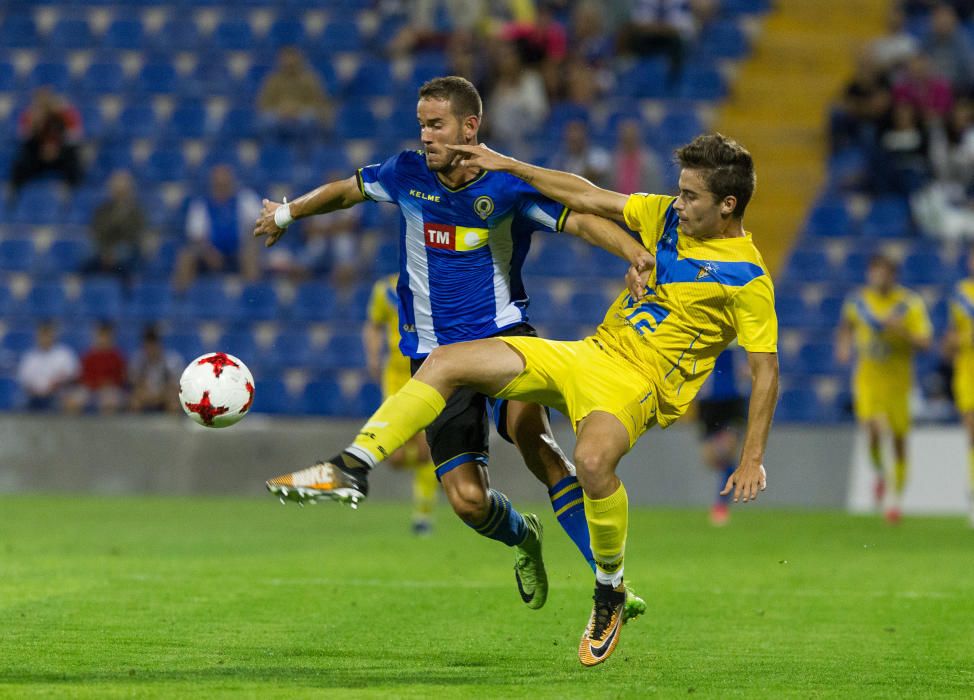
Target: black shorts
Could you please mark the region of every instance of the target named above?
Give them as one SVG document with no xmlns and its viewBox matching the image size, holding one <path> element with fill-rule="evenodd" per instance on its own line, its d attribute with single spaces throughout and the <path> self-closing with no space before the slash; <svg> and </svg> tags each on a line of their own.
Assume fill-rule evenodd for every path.
<svg viewBox="0 0 974 700">
<path fill-rule="evenodd" d="M 460 387 L 447 401 L 444 411 L 426 429 L 427 439 L 438 478 L 450 470 L 468 462 L 477 462 L 487 466 L 489 451 L 489 421 L 493 420 L 501 437 L 512 442 L 506 431 L 506 400 L 492 398 L 466 387 Z M 494 336 L 537 336 L 536 330 L 526 322 L 501 331 Z M 411 373 L 415 374 L 423 363 L 422 359 L 411 359 Z"/>
<path fill-rule="evenodd" d="M 707 400 L 697 400 L 698 421 L 701 425 L 704 437 L 710 437 L 726 429 L 739 427 L 746 420 L 746 400 L 742 398 L 735 398 L 731 399 Z"/>
</svg>

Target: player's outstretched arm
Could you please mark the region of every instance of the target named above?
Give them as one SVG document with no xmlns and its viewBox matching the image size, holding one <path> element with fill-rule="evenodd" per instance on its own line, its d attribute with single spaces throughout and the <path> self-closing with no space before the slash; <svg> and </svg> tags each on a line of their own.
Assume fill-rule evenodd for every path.
<svg viewBox="0 0 974 700">
<path fill-rule="evenodd" d="M 507 172 L 530 184 L 543 194 L 577 212 L 594 214 L 619 221 L 624 221 L 623 212 L 628 196 L 598 187 L 586 179 L 571 173 L 548 169 L 522 162 L 494 151 L 483 144 L 474 146 L 452 145 L 446 147 L 463 155 L 462 165 L 472 165 L 487 170 Z"/>
<path fill-rule="evenodd" d="M 766 488 L 766 475 L 763 464 L 767 441 L 778 396 L 778 377 L 779 373 L 777 353 L 761 352 L 750 352 L 748 357 L 751 374 L 752 386 L 747 425 L 739 466 L 727 481 L 721 495 L 733 494 L 734 502 L 755 500 L 759 492 Z"/>
<path fill-rule="evenodd" d="M 283 235 L 287 227 L 296 219 L 348 208 L 366 200 L 359 187 L 356 175 L 346 179 L 325 184 L 291 202 L 278 203 L 266 199 L 262 200 L 262 209 L 256 221 L 253 233 L 254 237 L 268 236 L 264 245 L 269 248 Z"/>
</svg>

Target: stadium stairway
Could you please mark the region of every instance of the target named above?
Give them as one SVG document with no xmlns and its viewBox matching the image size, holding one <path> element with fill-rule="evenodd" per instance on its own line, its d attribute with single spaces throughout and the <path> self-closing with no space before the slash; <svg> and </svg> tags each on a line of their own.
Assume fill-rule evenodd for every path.
<svg viewBox="0 0 974 700">
<path fill-rule="evenodd" d="M 755 158 L 758 173 L 758 189 L 753 205 L 749 206 L 746 227 L 758 234 L 761 250 L 773 273 L 779 272 L 799 232 L 800 224 L 823 183 L 826 169 L 828 105 L 841 90 L 858 47 L 883 33 L 888 0 L 777 0 L 754 43 L 751 57 L 740 65 L 731 97 L 724 103 L 715 120 L 716 129 L 745 143 Z"/>
</svg>

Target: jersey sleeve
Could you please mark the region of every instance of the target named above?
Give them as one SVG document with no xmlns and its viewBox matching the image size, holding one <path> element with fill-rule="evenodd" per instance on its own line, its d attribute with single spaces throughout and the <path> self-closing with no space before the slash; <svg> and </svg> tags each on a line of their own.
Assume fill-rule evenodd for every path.
<svg viewBox="0 0 974 700">
<path fill-rule="evenodd" d="M 731 306 L 732 324 L 736 331 L 739 345 L 749 352 L 777 352 L 778 323 L 775 311 L 773 286 L 767 274 L 758 277 L 742 287 L 733 298 Z"/>
<path fill-rule="evenodd" d="M 667 212 L 676 198 L 671 196 L 637 193 L 629 196 L 624 207 L 623 214 L 626 225 L 634 231 L 638 232 L 645 247 L 650 250 L 654 250 L 662 234 Z"/>
<path fill-rule="evenodd" d="M 368 199 L 380 202 L 396 202 L 398 193 L 398 182 L 397 169 L 402 156 L 401 153 L 379 164 L 368 165 L 358 169 L 356 173 L 357 183 L 362 194 Z"/>
<path fill-rule="evenodd" d="M 846 324 L 853 325 L 859 320 L 859 316 L 856 298 L 853 294 L 849 294 L 845 299 L 841 311 L 841 321 Z"/>
<path fill-rule="evenodd" d="M 543 195 L 531 186 L 518 180 L 519 186 L 517 211 L 525 218 L 531 221 L 540 230 L 555 231 L 562 232 L 566 220 L 571 210 L 559 203 Z"/>
<path fill-rule="evenodd" d="M 926 306 L 921 297 L 917 296 L 912 299 L 908 311 L 904 320 L 909 333 L 915 337 L 926 340 L 931 338 L 933 332 L 931 320 L 927 311 Z"/>
<path fill-rule="evenodd" d="M 386 323 L 389 317 L 389 310 L 386 302 L 385 281 L 380 279 L 373 285 L 370 296 L 367 309 L 367 318 L 370 323 L 380 325 Z"/>
</svg>

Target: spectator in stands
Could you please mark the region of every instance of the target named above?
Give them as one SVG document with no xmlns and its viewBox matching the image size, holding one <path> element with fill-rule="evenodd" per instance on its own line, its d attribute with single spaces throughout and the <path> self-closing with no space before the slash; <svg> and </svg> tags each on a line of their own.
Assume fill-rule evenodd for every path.
<svg viewBox="0 0 974 700">
<path fill-rule="evenodd" d="M 301 142 L 314 137 L 319 130 L 330 125 L 331 105 L 320 78 L 308 64 L 300 50 L 295 47 L 284 47 L 279 52 L 275 70 L 268 74 L 261 87 L 258 99 L 261 129 L 265 136 L 283 141 Z"/>
<path fill-rule="evenodd" d="M 550 0 L 542 0 L 538 5 L 535 13 L 530 19 L 510 22 L 502 26 L 499 39 L 515 44 L 525 66 L 537 69 L 544 79 L 549 97 L 556 94 L 560 78 L 560 67 L 567 55 L 567 31 L 555 15 L 555 8 Z"/>
<path fill-rule="evenodd" d="M 116 344 L 114 326 L 110 321 L 103 321 L 98 324 L 93 345 L 83 355 L 81 361 L 81 371 L 78 385 L 66 393 L 65 408 L 69 413 L 80 413 L 91 409 L 101 414 L 112 414 L 118 412 L 125 403 L 125 392 L 127 379 L 125 358 Z"/>
<path fill-rule="evenodd" d="M 879 148 L 874 151 L 874 163 L 871 169 L 872 177 L 872 189 L 877 194 L 893 194 L 907 196 L 919 189 L 928 179 L 930 172 L 928 157 L 929 139 L 918 110 L 911 103 L 901 102 L 893 107 L 890 127 L 880 135 Z"/>
<path fill-rule="evenodd" d="M 899 5 L 893 3 L 890 8 L 887 23 L 887 34 L 880 38 L 870 43 L 868 51 L 879 70 L 886 74 L 899 70 L 919 49 L 918 41 L 908 30 L 906 22 L 906 14 Z"/>
<path fill-rule="evenodd" d="M 178 392 L 180 378 L 184 363 L 183 358 L 174 351 L 165 349 L 157 329 L 153 326 L 147 326 L 143 333 L 141 347 L 135 352 L 130 363 L 128 379 L 131 387 L 130 409 L 135 412 L 147 413 L 152 412 L 178 412 L 179 408 Z"/>
<path fill-rule="evenodd" d="M 662 174 L 663 168 L 661 161 L 652 150 L 644 147 L 639 120 L 631 119 L 620 123 L 611 171 L 615 178 L 614 182 L 609 188 L 624 194 L 631 194 L 637 192 L 665 192 Z"/>
<path fill-rule="evenodd" d="M 888 77 L 880 67 L 871 51 L 866 50 L 859 53 L 856 60 L 856 69 L 853 77 L 845 87 L 840 105 L 833 109 L 831 117 L 831 131 L 832 149 L 836 152 L 848 147 L 871 148 L 877 141 L 880 130 L 889 120 L 892 102 L 892 88 Z"/>
<path fill-rule="evenodd" d="M 65 391 L 77 378 L 79 370 L 79 362 L 76 353 L 66 345 L 58 342 L 55 324 L 51 321 L 44 321 L 38 324 L 36 331 L 36 345 L 25 353 L 20 361 L 17 372 L 17 380 L 27 398 L 26 409 L 34 411 L 51 411 L 61 407 Z"/>
<path fill-rule="evenodd" d="M 446 46 L 452 33 L 458 31 L 474 34 L 485 18 L 486 3 L 482 0 L 413 0 L 407 4 L 409 16 L 407 24 L 389 44 L 389 50 L 394 55 L 401 55 L 424 50 L 440 50 Z M 437 23 L 437 15 L 442 5 L 446 21 L 446 26 Z"/>
<path fill-rule="evenodd" d="M 934 73 L 948 81 L 957 94 L 968 95 L 974 86 L 974 49 L 966 33 L 960 25 L 954 8 L 946 3 L 941 3 L 934 8 L 930 18 L 930 31 L 923 44 L 923 50 L 930 57 Z"/>
<path fill-rule="evenodd" d="M 491 84 L 488 89 L 491 118 L 483 123 L 489 128 L 490 137 L 503 149 L 515 153 L 524 151 L 526 139 L 538 131 L 548 114 L 548 102 L 545 85 L 540 73 L 524 66 L 516 46 L 505 41 L 496 46 Z"/>
<path fill-rule="evenodd" d="M 963 100 L 956 103 L 944 124 L 936 124 L 931 131 L 931 146 L 930 157 L 937 179 L 943 182 L 951 183 L 966 191 L 974 187 L 974 100 Z"/>
<path fill-rule="evenodd" d="M 930 159 L 936 179 L 910 200 L 913 214 L 921 229 L 928 235 L 948 240 L 971 240 L 974 236 L 974 104 L 968 100 L 956 103 L 945 125 L 934 122 L 930 134 Z"/>
<path fill-rule="evenodd" d="M 614 39 L 608 30 L 605 15 L 605 11 L 601 4 L 590 0 L 585 0 L 576 5 L 571 16 L 569 44 L 572 54 L 581 58 L 589 65 L 602 67 L 609 64 L 615 53 Z"/>
<path fill-rule="evenodd" d="M 82 174 L 79 150 L 82 133 L 82 122 L 79 111 L 64 98 L 47 86 L 36 89 L 30 104 L 21 114 L 18 120 L 19 148 L 13 162 L 10 179 L 12 189 L 15 195 L 26 182 L 48 173 L 55 173 L 73 187 L 81 182 Z"/>
<path fill-rule="evenodd" d="M 893 87 L 893 99 L 896 104 L 909 104 L 919 111 L 925 121 L 944 118 L 951 108 L 954 100 L 951 85 L 946 79 L 938 76 L 933 72 L 933 66 L 929 56 L 921 52 L 912 57 L 908 62 L 905 71 Z"/>
<path fill-rule="evenodd" d="M 590 142 L 587 124 L 578 118 L 567 123 L 564 128 L 562 145 L 551 161 L 550 168 L 575 173 L 602 187 L 607 187 L 611 164 L 611 157 L 606 150 Z"/>
<path fill-rule="evenodd" d="M 233 170 L 229 166 L 221 164 L 213 167 L 210 172 L 210 190 L 208 194 L 194 198 L 188 204 L 185 227 L 188 241 L 178 255 L 173 285 L 177 291 L 185 290 L 193 281 L 198 271 L 240 273 L 248 282 L 259 278 L 259 263 L 256 244 L 251 234 L 252 224 L 260 212 L 260 200 L 253 191 L 238 186 Z"/>
<path fill-rule="evenodd" d="M 136 192 L 136 185 L 131 173 L 125 169 L 113 173 L 108 182 L 106 199 L 97 206 L 91 220 L 89 231 L 95 251 L 94 255 L 85 265 L 84 272 L 128 275 L 134 271 L 138 263 L 140 247 L 147 230 L 146 216 Z"/>
<path fill-rule="evenodd" d="M 628 19 L 621 28 L 618 38 L 620 52 L 647 56 L 664 54 L 670 63 L 668 82 L 671 87 L 677 84 L 681 76 L 685 57 L 697 34 L 698 26 L 691 0 L 630 0 Z"/>
</svg>

